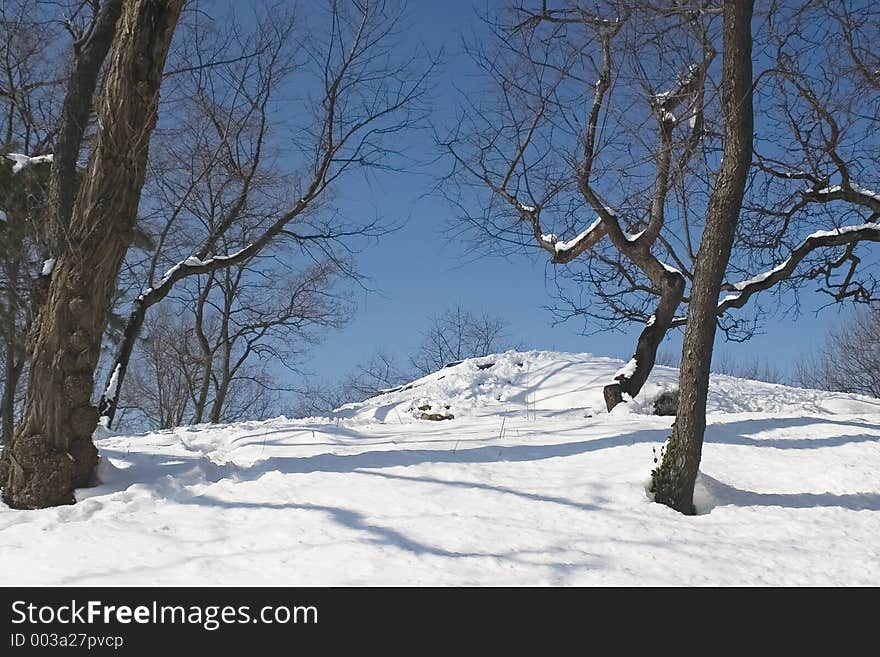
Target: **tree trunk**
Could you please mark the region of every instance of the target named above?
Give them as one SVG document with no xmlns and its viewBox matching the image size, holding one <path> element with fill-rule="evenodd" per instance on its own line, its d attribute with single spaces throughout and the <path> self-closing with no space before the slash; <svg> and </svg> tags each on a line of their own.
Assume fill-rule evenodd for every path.
<svg viewBox="0 0 880 657">
<path fill-rule="evenodd" d="M 93 26 L 85 42 L 75 47 L 76 60 L 67 82 L 49 183 L 49 231 L 50 255 L 56 257 L 64 250 L 65 238 L 73 212 L 78 187 L 76 169 L 85 132 L 93 105 L 93 99 L 101 70 L 111 46 L 123 4 L 122 0 L 105 0 L 94 20 Z"/>
<path fill-rule="evenodd" d="M 654 499 L 686 514 L 694 514 L 693 495 L 695 481 L 698 474 L 706 422 L 706 401 L 712 352 L 716 329 L 718 299 L 722 282 L 729 260 L 753 153 L 752 50 L 751 25 L 754 0 L 725 0 L 723 20 L 723 70 L 722 109 L 724 120 L 724 139 L 723 160 L 707 209 L 706 223 L 696 260 L 684 339 L 680 375 L 680 400 L 673 432 L 660 463 L 652 474 Z"/>
<path fill-rule="evenodd" d="M 603 390 L 608 412 L 623 401 L 623 392 L 634 398 L 645 384 L 655 364 L 658 349 L 671 326 L 683 298 L 685 282 L 681 274 L 667 271 L 665 287 L 662 292 L 660 301 L 651 321 L 646 325 L 639 337 L 633 360 L 636 367 L 628 372 L 617 375 L 614 382 L 605 386 Z"/>
<path fill-rule="evenodd" d="M 19 310 L 19 301 L 16 287 L 19 283 L 20 269 L 20 261 L 14 257 L 7 272 L 9 284 L 7 291 L 6 313 L 4 317 L 5 325 L 2 332 L 5 344 L 3 393 L 0 405 L 0 416 L 2 416 L 2 443 L 8 444 L 13 434 L 14 426 L 15 396 L 23 367 L 20 341 L 22 337 L 19 333 L 16 321 Z M 21 241 L 13 243 L 13 248 L 21 248 Z"/>
<path fill-rule="evenodd" d="M 4 369 L 4 383 L 1 409 L 2 417 L 2 443 L 7 445 L 10 441 L 14 431 L 15 394 L 23 369 L 23 363 L 19 359 L 18 351 L 13 343 L 9 342 L 6 346 Z"/>
<path fill-rule="evenodd" d="M 140 298 L 135 300 L 124 330 L 122 339 L 117 349 L 117 354 L 114 361 L 98 405 L 99 416 L 107 418 L 107 427 L 111 425 L 114 420 L 118 405 L 119 395 L 135 345 L 140 334 L 145 318 L 147 307 L 143 300 Z"/>
<path fill-rule="evenodd" d="M 125 0 L 113 44 L 113 55 L 98 106 L 100 128 L 83 183 L 79 190 L 67 234 L 65 250 L 59 255 L 39 322 L 33 328 L 32 363 L 24 416 L 0 462 L 0 478 L 5 502 L 15 508 L 37 508 L 74 503 L 73 489 L 92 483 L 98 454 L 90 438 L 97 425 L 98 411 L 90 402 L 94 384 L 94 373 L 121 263 L 132 239 L 145 172 L 150 135 L 156 123 L 159 91 L 165 59 L 184 0 Z"/>
</svg>

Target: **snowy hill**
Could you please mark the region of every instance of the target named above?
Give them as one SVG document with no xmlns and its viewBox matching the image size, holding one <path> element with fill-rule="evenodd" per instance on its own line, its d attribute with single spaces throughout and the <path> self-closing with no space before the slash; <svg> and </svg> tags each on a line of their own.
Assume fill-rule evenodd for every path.
<svg viewBox="0 0 880 657">
<path fill-rule="evenodd" d="M 431 404 L 433 410 L 446 410 L 456 417 L 478 417 L 522 413 L 553 417 L 598 415 L 606 412 L 602 389 L 622 366 L 620 360 L 584 354 L 533 351 L 524 353 L 513 352 L 468 360 L 449 366 L 386 394 L 342 407 L 335 415 L 340 418 L 384 422 L 410 422 L 422 415 L 418 408 Z M 878 400 L 823 391 L 813 391 L 713 374 L 707 406 L 709 412 L 743 412 L 788 413 L 793 409 L 798 413 L 879 412 Z M 658 366 L 634 402 L 618 409 L 616 413 L 631 411 L 650 414 L 654 398 L 661 393 L 678 387 L 678 369 Z"/>
<path fill-rule="evenodd" d="M 510 353 L 463 362 L 366 401 L 341 407 L 333 418 L 285 419 L 221 426 L 203 425 L 137 436 L 104 436 L 97 441 L 103 457 L 101 487 L 79 491 L 76 506 L 29 512 L 0 509 L 0 584 L 404 584 L 529 585 L 880 584 L 880 400 L 719 377 L 713 378 L 709 401 L 710 414 L 698 491 L 698 517 L 685 517 L 650 501 L 645 489 L 655 450 L 667 439 L 672 418 L 648 415 L 654 396 L 676 385 L 676 370 L 658 367 L 640 397 L 610 414 L 603 411 L 602 390 L 622 362 L 583 354 Z M 417 418 L 433 413 L 455 416 L 439 422 Z"/>
</svg>

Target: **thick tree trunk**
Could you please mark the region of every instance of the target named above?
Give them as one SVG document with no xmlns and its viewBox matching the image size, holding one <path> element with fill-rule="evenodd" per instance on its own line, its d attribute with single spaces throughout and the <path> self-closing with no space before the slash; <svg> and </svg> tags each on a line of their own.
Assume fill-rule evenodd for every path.
<svg viewBox="0 0 880 657">
<path fill-rule="evenodd" d="M 65 249 L 58 257 L 41 318 L 34 328 L 30 377 L 24 416 L 0 462 L 0 482 L 5 502 L 15 508 L 38 508 L 74 502 L 73 489 L 92 483 L 98 455 L 91 438 L 98 421 L 98 410 L 90 404 L 97 361 L 120 266 L 132 238 L 145 171 L 150 135 L 157 119 L 158 96 L 165 59 L 184 0 L 125 0 L 113 44 L 113 55 L 97 110 L 101 125 L 67 232 Z"/>
<path fill-rule="evenodd" d="M 608 412 L 623 401 L 623 393 L 635 398 L 647 380 L 655 363 L 658 349 L 671 326 L 683 298 L 685 282 L 683 275 L 669 271 L 667 275 L 661 298 L 652 319 L 645 327 L 639 337 L 633 359 L 634 367 L 616 376 L 614 381 L 603 389 Z"/>
<path fill-rule="evenodd" d="M 693 495 L 695 481 L 698 474 L 706 422 L 706 406 L 711 358 L 716 330 L 718 296 L 731 251 L 753 153 L 753 107 L 752 100 L 751 23 L 754 0 L 725 0 L 723 21 L 723 71 L 722 108 L 724 119 L 724 138 L 723 161 L 707 209 L 706 223 L 696 260 L 685 332 L 680 373 L 680 400 L 673 432 L 659 466 L 652 473 L 655 500 L 686 514 L 694 514 Z"/>
</svg>

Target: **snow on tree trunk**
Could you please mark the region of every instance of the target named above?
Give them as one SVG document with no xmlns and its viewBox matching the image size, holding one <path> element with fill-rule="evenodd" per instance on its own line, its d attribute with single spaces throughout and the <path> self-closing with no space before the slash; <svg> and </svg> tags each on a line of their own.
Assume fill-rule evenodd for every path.
<svg viewBox="0 0 880 657">
<path fill-rule="evenodd" d="M 753 153 L 752 51 L 751 22 L 754 0 L 730 0 L 724 3 L 723 30 L 723 68 L 722 109 L 724 120 L 724 144 L 723 161 L 707 207 L 706 223 L 696 260 L 684 339 L 680 372 L 680 399 L 674 428 L 661 462 L 652 474 L 655 500 L 686 514 L 694 514 L 693 493 L 699 467 L 706 422 L 706 406 L 711 358 L 716 329 L 717 306 L 723 277 L 729 261 Z"/>
<path fill-rule="evenodd" d="M 73 489 L 92 483 L 98 454 L 91 437 L 97 425 L 98 410 L 90 404 L 102 336 L 109 316 L 116 280 L 125 253 L 132 240 L 146 165 L 150 135 L 156 123 L 159 91 L 165 59 L 184 0 L 126 0 L 117 26 L 111 62 L 97 107 L 100 127 L 68 229 L 65 250 L 59 255 L 49 284 L 44 309 L 34 327 L 31 342 L 32 363 L 24 416 L 0 462 L 0 482 L 5 502 L 14 508 L 37 508 L 74 503 Z"/>
</svg>

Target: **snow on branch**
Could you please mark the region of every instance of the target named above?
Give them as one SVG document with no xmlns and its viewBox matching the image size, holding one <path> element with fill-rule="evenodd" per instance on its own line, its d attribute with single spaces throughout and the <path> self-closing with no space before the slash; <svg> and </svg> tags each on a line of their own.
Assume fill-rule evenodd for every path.
<svg viewBox="0 0 880 657">
<path fill-rule="evenodd" d="M 143 291 L 139 297 L 139 301 L 144 302 L 149 298 L 152 302 L 158 301 L 166 296 L 177 281 L 190 276 L 210 273 L 216 270 L 235 265 L 243 262 L 257 253 L 256 243 L 252 243 L 234 253 L 227 255 L 219 255 L 203 260 L 195 256 L 190 256 L 167 270 L 155 287 L 150 287 Z"/>
<path fill-rule="evenodd" d="M 538 234 L 539 245 L 553 255 L 552 262 L 556 264 L 562 264 L 570 262 L 583 252 L 596 244 L 605 234 L 602 219 L 598 217 L 589 227 L 572 239 L 560 241 L 555 234 Z"/>
<path fill-rule="evenodd" d="M 793 250 L 788 258 L 771 269 L 744 281 L 726 285 L 722 289 L 733 293 L 726 295 L 717 306 L 717 315 L 721 315 L 731 308 L 742 308 L 754 294 L 771 288 L 778 283 L 789 278 L 805 257 L 818 248 L 849 245 L 862 241 L 880 242 L 880 226 L 875 222 L 827 230 L 815 231 Z M 686 323 L 685 316 L 674 319 L 673 326 L 679 326 Z"/>
<path fill-rule="evenodd" d="M 876 223 L 867 223 L 830 230 L 816 231 L 807 237 L 800 245 L 795 248 L 787 259 L 775 267 L 748 280 L 736 283 L 728 287 L 733 293 L 725 296 L 718 306 L 718 315 L 730 308 L 742 308 L 753 294 L 770 288 L 777 283 L 790 277 L 800 262 L 810 253 L 817 248 L 846 245 L 865 240 L 880 242 L 880 226 Z"/>
<path fill-rule="evenodd" d="M 32 157 L 26 155 L 15 153 L 9 153 L 4 157 L 13 162 L 12 171 L 13 174 L 17 174 L 27 167 L 34 165 L 46 163 L 51 163 L 53 160 L 53 155 L 49 154 Z"/>
</svg>

